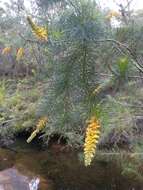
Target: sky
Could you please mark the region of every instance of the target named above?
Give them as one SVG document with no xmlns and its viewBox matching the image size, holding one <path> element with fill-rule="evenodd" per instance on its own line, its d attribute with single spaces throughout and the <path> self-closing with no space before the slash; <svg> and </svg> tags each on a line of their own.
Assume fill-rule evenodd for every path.
<svg viewBox="0 0 143 190">
<path fill-rule="evenodd" d="M 118 9 L 118 6 L 115 4 L 120 4 L 121 3 L 125 5 L 127 4 L 127 2 L 126 4 L 127 0 L 98 0 L 96 1 L 98 2 L 102 5 L 100 6 L 106 7 L 110 7 L 112 9 Z M 143 0 L 132 0 L 132 2 L 131 6 L 132 4 L 131 8 L 136 10 L 143 9 Z M 129 1 L 131 0 L 128 0 Z"/>
<path fill-rule="evenodd" d="M 101 7 L 109 7 L 109 8 L 114 10 L 118 10 L 118 6 L 115 4 L 117 3 L 119 4 L 120 2 L 124 4 L 126 4 L 124 3 L 128 1 L 126 0 L 96 0 L 99 4 L 100 2 Z M 143 0 L 132 0 L 132 8 L 136 10 L 141 9 L 143 9 Z M 28 9 L 29 7 L 29 0 L 24 0 L 25 5 Z M 10 0 L 0 0 L 0 6 L 2 6 L 2 4 L 9 1 Z M 127 0 L 129 1 L 131 0 Z"/>
</svg>

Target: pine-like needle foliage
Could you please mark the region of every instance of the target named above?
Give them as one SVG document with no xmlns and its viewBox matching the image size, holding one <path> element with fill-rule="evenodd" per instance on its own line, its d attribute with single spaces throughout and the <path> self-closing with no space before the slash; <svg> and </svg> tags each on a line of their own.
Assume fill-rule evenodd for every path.
<svg viewBox="0 0 143 190">
<path fill-rule="evenodd" d="M 90 165 L 93 158 L 95 154 L 96 148 L 97 143 L 98 143 L 100 132 L 100 124 L 98 120 L 97 121 L 96 117 L 92 117 L 88 122 L 88 125 L 86 131 L 86 136 L 84 146 L 84 152 L 85 160 L 84 158 L 85 164 L 85 166 L 89 166 Z"/>
<path fill-rule="evenodd" d="M 53 74 L 49 81 L 50 81 L 47 86 L 47 92 L 41 102 L 37 113 L 41 115 L 45 113 L 50 117 L 51 125 L 51 129 L 47 128 L 47 136 L 49 136 L 49 130 L 54 131 L 55 133 L 63 131 L 64 135 L 68 137 L 69 143 L 74 135 L 76 140 L 76 134 L 79 134 L 84 125 L 85 120 L 89 114 L 90 110 L 90 95 L 97 82 L 99 78 L 95 74 L 98 68 L 102 67 L 98 60 L 101 56 L 103 52 L 95 42 L 95 41 L 106 36 L 105 29 L 106 25 L 103 20 L 102 13 L 93 1 L 83 1 L 72 1 L 72 4 L 69 2 L 67 7 L 63 13 L 59 18 L 54 21 L 54 29 L 61 32 L 62 34 L 59 40 L 53 41 L 52 45 L 54 57 L 53 70 Z M 78 141 L 78 145 L 83 143 L 83 139 L 81 139 L 80 144 Z M 81 136 L 83 137 L 83 133 Z"/>
</svg>

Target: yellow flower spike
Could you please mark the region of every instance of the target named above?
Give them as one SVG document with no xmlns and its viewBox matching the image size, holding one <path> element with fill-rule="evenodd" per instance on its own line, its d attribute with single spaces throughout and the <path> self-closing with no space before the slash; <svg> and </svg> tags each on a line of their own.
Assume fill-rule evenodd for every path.
<svg viewBox="0 0 143 190">
<path fill-rule="evenodd" d="M 113 10 L 112 12 L 111 10 L 112 17 L 118 17 L 120 15 L 119 12 Z"/>
<path fill-rule="evenodd" d="M 48 40 L 48 32 L 46 28 L 45 27 L 41 27 L 37 25 L 33 22 L 31 17 L 29 15 L 27 18 L 28 22 L 31 27 L 33 32 L 38 39 L 46 41 Z"/>
<path fill-rule="evenodd" d="M 110 11 L 106 17 L 106 19 L 110 20 L 111 19 L 114 17 L 118 17 L 120 14 L 117 12 L 113 10 L 111 11 Z"/>
<path fill-rule="evenodd" d="M 18 61 L 23 57 L 24 53 L 24 49 L 23 48 L 19 48 L 16 55 L 16 60 Z"/>
<path fill-rule="evenodd" d="M 30 143 L 37 135 L 37 130 L 36 130 L 32 132 L 30 136 L 27 140 L 27 143 Z"/>
<path fill-rule="evenodd" d="M 89 166 L 90 165 L 93 158 L 95 154 L 96 150 L 96 146 L 98 142 L 100 133 L 99 128 L 100 130 L 100 124 L 98 120 L 97 121 L 96 117 L 91 117 L 91 118 L 88 122 L 88 124 L 86 132 L 86 136 L 84 146 L 84 158 L 85 166 Z"/>
<path fill-rule="evenodd" d="M 41 118 L 40 118 L 36 126 L 36 129 L 32 132 L 30 136 L 27 140 L 27 143 L 29 143 L 36 137 L 38 133 L 46 127 L 46 124 L 48 121 L 47 117 L 43 117 Z"/>
<path fill-rule="evenodd" d="M 5 47 L 2 51 L 2 55 L 5 55 L 10 53 L 12 49 L 10 48 L 12 47 Z"/>
<path fill-rule="evenodd" d="M 40 131 L 44 129 L 46 125 L 46 124 L 48 121 L 47 117 L 42 117 L 41 120 L 40 118 L 36 127 L 36 129 Z"/>
<path fill-rule="evenodd" d="M 102 89 L 102 85 L 100 85 L 91 93 L 94 95 L 99 93 Z"/>
</svg>

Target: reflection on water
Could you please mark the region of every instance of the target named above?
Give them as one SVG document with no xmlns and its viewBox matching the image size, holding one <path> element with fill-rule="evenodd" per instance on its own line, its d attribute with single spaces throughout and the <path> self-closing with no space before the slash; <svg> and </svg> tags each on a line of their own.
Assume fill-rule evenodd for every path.
<svg viewBox="0 0 143 190">
<path fill-rule="evenodd" d="M 40 181 L 40 178 L 36 178 L 30 179 L 32 178 L 32 174 L 31 176 L 25 176 L 20 173 L 17 169 L 13 167 L 14 168 L 6 169 L 0 172 L 0 190 L 30 190 L 38 190 Z"/>
<path fill-rule="evenodd" d="M 38 190 L 39 185 L 40 181 L 40 179 L 39 178 L 36 178 L 32 179 L 29 183 L 29 189 L 32 190 Z"/>
<path fill-rule="evenodd" d="M 123 160 L 117 156 L 114 160 L 110 155 L 107 159 L 97 158 L 95 164 L 90 167 L 85 168 L 82 161 L 80 161 L 78 153 L 62 153 L 43 151 L 38 150 L 33 147 L 29 148 L 25 147 L 21 152 L 16 153 L 6 150 L 0 149 L 0 168 L 1 172 L 5 169 L 11 168 L 15 168 L 17 171 L 17 179 L 22 180 L 22 176 L 27 177 L 28 184 L 31 190 L 36 190 L 39 185 L 39 190 L 143 190 L 143 182 L 142 178 L 143 174 L 143 162 L 139 161 L 139 163 L 132 157 L 128 157 L 128 161 L 132 160 L 133 166 L 127 162 Z M 134 167 L 136 163 L 138 167 Z M 22 188 L 18 190 L 23 190 Z"/>
</svg>

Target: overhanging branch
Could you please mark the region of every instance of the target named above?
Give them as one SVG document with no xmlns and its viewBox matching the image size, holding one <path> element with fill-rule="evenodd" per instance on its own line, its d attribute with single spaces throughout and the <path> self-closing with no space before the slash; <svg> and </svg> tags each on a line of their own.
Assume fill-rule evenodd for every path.
<svg viewBox="0 0 143 190">
<path fill-rule="evenodd" d="M 100 43 L 110 42 L 115 44 L 118 45 L 119 48 L 124 49 L 122 48 L 126 49 L 127 52 L 131 55 L 133 62 L 133 63 L 138 70 L 143 73 L 143 67 L 139 62 L 137 59 L 136 55 L 135 55 L 129 47 L 125 44 L 113 39 L 105 39 L 101 40 L 96 40 L 93 42 Z"/>
</svg>

